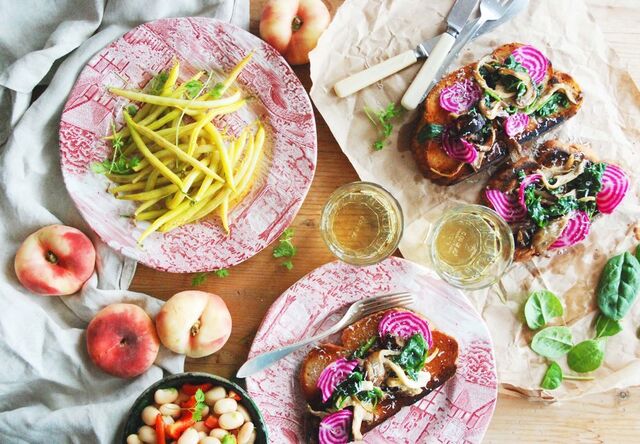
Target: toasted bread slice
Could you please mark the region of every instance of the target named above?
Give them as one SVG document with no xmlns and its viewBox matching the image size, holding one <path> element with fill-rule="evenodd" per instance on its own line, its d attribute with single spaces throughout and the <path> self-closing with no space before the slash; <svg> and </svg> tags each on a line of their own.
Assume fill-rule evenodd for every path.
<svg viewBox="0 0 640 444">
<path fill-rule="evenodd" d="M 491 167 L 499 165 L 508 159 L 510 152 L 520 150 L 519 144 L 527 142 L 554 128 L 576 114 L 582 103 L 582 93 L 580 87 L 569 74 L 554 71 L 550 62 L 545 76 L 541 83 L 543 93 L 558 84 L 563 83 L 570 85 L 576 92 L 576 103 L 571 103 L 565 108 L 560 107 L 553 113 L 544 117 L 532 115 L 525 131 L 512 138 L 506 136 L 496 119 L 492 125 L 496 131 L 496 138 L 491 151 L 487 152 L 479 166 L 474 168 L 470 164 L 458 161 L 448 156 L 443 149 L 439 138 L 422 140 L 419 136 L 420 130 L 427 124 L 450 125 L 456 117 L 440 106 L 440 97 L 442 90 L 462 80 L 473 79 L 477 61 L 458 69 L 443 77 L 432 89 L 425 100 L 422 118 L 417 122 L 411 148 L 415 161 L 425 177 L 438 184 L 445 185 L 452 185 L 470 177 Z M 499 60 L 505 60 L 514 50 L 524 45 L 520 43 L 509 43 L 495 49 L 491 56 Z"/>
<path fill-rule="evenodd" d="M 341 337 L 342 345 L 326 344 L 313 348 L 306 357 L 302 365 L 300 373 L 300 384 L 304 398 L 312 409 L 317 410 L 322 409 L 321 394 L 317 386 L 317 381 L 323 369 L 338 358 L 348 356 L 363 343 L 377 334 L 379 321 L 390 310 L 385 310 L 369 315 L 344 329 Z M 432 329 L 433 346 L 430 351 L 436 354 L 423 368 L 431 374 L 431 379 L 425 388 L 418 395 L 410 396 L 399 392 L 392 398 L 386 398 L 378 404 L 373 415 L 373 420 L 362 422 L 362 432 L 366 433 L 399 411 L 402 407 L 413 404 L 443 384 L 455 374 L 458 351 L 458 345 L 456 340 L 444 333 Z M 308 417 L 307 424 L 316 430 L 308 433 L 308 437 L 312 443 L 317 433 L 318 420 Z M 396 311 L 401 309 L 391 309 Z"/>
<path fill-rule="evenodd" d="M 518 189 L 519 185 L 518 172 L 522 171 L 527 175 L 533 174 L 542 167 L 550 168 L 556 166 L 563 165 L 573 153 L 576 160 L 587 159 L 597 163 L 597 157 L 585 147 L 573 144 L 565 144 L 556 140 L 548 140 L 536 149 L 535 156 L 522 158 L 514 163 L 507 163 L 490 178 L 486 186 L 487 189 L 496 189 L 508 193 Z M 522 262 L 529 260 L 533 257 L 540 254 L 531 242 L 539 228 L 528 218 L 523 221 L 510 224 L 512 229 L 515 243 L 514 261 Z M 484 193 L 482 193 L 481 200 L 484 205 L 491 206 L 487 200 Z"/>
</svg>

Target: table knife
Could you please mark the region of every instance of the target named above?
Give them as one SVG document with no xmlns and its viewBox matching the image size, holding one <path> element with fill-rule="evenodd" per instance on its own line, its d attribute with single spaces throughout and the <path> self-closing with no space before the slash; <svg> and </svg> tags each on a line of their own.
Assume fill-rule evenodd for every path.
<svg viewBox="0 0 640 444">
<path fill-rule="evenodd" d="M 436 75 L 443 61 L 454 45 L 457 37 L 460 33 L 465 25 L 469 20 L 476 7 L 478 0 L 456 0 L 447 17 L 447 31 L 440 38 L 426 61 L 421 68 L 401 100 L 401 104 L 405 109 L 412 110 L 416 108 L 420 104 L 423 94 L 423 85 L 429 84 Z"/>
<path fill-rule="evenodd" d="M 415 49 L 411 49 L 341 80 L 334 85 L 334 90 L 337 96 L 343 98 L 369 86 L 415 63 L 420 60 L 428 57 L 439 39 L 440 34 L 427 40 L 419 44 Z M 472 39 L 491 31 L 500 25 L 508 21 L 516 15 L 526 9 L 529 0 L 513 0 L 508 11 L 500 19 L 493 21 L 489 21 L 481 25 L 475 34 L 472 33 Z M 465 34 L 480 21 L 476 19 L 465 25 L 460 34 Z M 457 54 L 463 45 L 456 43 L 451 52 L 455 51 Z"/>
</svg>

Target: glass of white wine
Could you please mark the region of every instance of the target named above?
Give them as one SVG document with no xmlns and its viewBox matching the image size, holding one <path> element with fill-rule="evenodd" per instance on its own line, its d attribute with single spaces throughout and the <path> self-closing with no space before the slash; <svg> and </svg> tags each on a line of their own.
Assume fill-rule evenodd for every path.
<svg viewBox="0 0 640 444">
<path fill-rule="evenodd" d="M 456 287 L 473 290 L 487 287 L 497 282 L 512 263 L 514 252 L 514 242 L 511 230 L 507 223 L 493 210 L 480 205 L 459 205 L 446 210 L 432 228 L 427 242 L 431 264 L 441 278 Z"/>
<path fill-rule="evenodd" d="M 396 250 L 402 235 L 403 227 L 403 216 L 401 208 L 396 199 L 382 187 L 373 183 L 360 181 L 347 184 L 340 187 L 332 194 L 323 209 L 321 218 L 320 227 L 322 237 L 331 252 L 342 261 L 356 265 L 369 265 L 377 263 L 389 256 Z"/>
</svg>

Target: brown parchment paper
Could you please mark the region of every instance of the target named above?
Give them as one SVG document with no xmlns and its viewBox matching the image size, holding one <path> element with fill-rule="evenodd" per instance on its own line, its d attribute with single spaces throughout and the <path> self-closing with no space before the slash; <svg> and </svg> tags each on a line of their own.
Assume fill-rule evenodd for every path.
<svg viewBox="0 0 640 444">
<path fill-rule="evenodd" d="M 487 322 L 494 340 L 501 390 L 537 399 L 565 399 L 640 384 L 640 301 L 624 319 L 624 331 L 607 342 L 605 364 L 593 374 L 593 381 L 565 381 L 559 389 L 549 392 L 540 390 L 539 385 L 547 365 L 545 360 L 532 352 L 528 346 L 533 333 L 523 326 L 521 308 L 531 290 L 546 288 L 560 296 L 566 308 L 563 322 L 572 328 L 575 343 L 593 335 L 593 324 L 597 311 L 594 292 L 602 266 L 611 255 L 630 249 L 638 243 L 634 230 L 640 219 L 640 93 L 622 62 L 609 47 L 585 4 L 575 0 L 534 0 L 529 8 L 511 21 L 470 43 L 461 53 L 451 69 L 473 61 L 505 42 L 521 42 L 535 45 L 549 57 L 556 69 L 571 73 L 583 88 L 586 100 L 578 115 L 546 136 L 586 144 L 604 160 L 619 163 L 632 177 L 631 191 L 613 216 L 603 216 L 595 221 L 588 240 L 560 255 L 538 258 L 527 264 L 514 264 L 502 280 L 506 302 L 501 301 L 495 286 L 487 290 L 466 293 Z M 468 182 L 451 187 L 441 187 L 423 179 L 412 158 L 407 142 L 415 113 L 406 113 L 396 126 L 388 146 L 376 153 L 370 147 L 377 134 L 363 112 L 363 107 L 382 108 L 390 102 L 398 103 L 418 68 L 413 66 L 348 98 L 338 99 L 332 89 L 335 82 L 362 69 L 415 46 L 420 42 L 444 31 L 444 19 L 453 1 L 371 0 L 347 0 L 336 12 L 332 23 L 311 55 L 312 99 L 361 178 L 382 184 L 400 201 L 405 215 L 405 232 L 400 248 L 405 257 L 428 266 L 425 243 L 430 222 L 454 201 L 477 202 L 480 190 L 487 179 L 486 173 Z M 567 370 L 565 359 L 558 361 Z"/>
</svg>

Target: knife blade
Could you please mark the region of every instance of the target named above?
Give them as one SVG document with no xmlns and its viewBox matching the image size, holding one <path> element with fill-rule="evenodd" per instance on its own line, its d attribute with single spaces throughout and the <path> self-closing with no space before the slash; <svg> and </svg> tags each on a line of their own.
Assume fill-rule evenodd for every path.
<svg viewBox="0 0 640 444">
<path fill-rule="evenodd" d="M 337 82 L 334 86 L 335 93 L 339 97 L 346 97 L 379 81 L 411 65 L 416 63 L 419 59 L 423 59 L 429 56 L 442 34 L 440 34 L 425 41 L 417 45 L 415 49 L 410 49 L 402 53 L 385 60 L 366 69 L 351 75 Z M 529 0 L 513 0 L 506 13 L 498 20 L 485 22 L 479 29 L 471 39 L 475 38 L 494 29 L 498 26 L 506 22 L 519 13 L 526 9 Z M 465 24 L 460 34 L 465 34 L 478 22 L 477 18 Z M 452 50 L 457 54 L 462 46 L 456 43 Z"/>
<path fill-rule="evenodd" d="M 441 77 L 448 71 L 449 67 L 457 57 L 460 51 L 467 43 L 478 35 L 482 29 L 486 26 L 492 29 L 500 25 L 505 21 L 504 16 L 499 19 L 494 21 L 490 21 L 480 22 L 480 18 L 477 18 L 460 32 L 453 47 L 443 61 L 436 75 L 427 87 L 420 101 L 422 102 Z M 528 4 L 528 0 L 515 0 L 509 5 L 505 14 L 511 18 L 526 8 Z"/>
<path fill-rule="evenodd" d="M 478 0 L 456 0 L 447 17 L 447 31 L 441 36 L 425 62 L 402 98 L 401 103 L 405 109 L 412 110 L 420 104 L 423 91 L 422 85 L 428 85 L 434 78 L 443 60 L 447 55 L 453 46 L 457 37 L 467 21 L 469 21 L 477 5 Z"/>
</svg>

